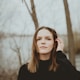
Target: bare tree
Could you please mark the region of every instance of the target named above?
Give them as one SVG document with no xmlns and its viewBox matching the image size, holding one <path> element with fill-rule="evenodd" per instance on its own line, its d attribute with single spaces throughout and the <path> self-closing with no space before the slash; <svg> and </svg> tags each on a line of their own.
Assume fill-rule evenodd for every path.
<svg viewBox="0 0 80 80">
<path fill-rule="evenodd" d="M 65 11 L 66 19 L 67 27 L 68 39 L 69 52 L 69 58 L 72 64 L 75 66 L 75 53 L 74 40 L 72 29 L 72 25 L 71 22 L 69 9 L 67 0 L 63 0 L 64 4 Z"/>
<path fill-rule="evenodd" d="M 21 67 L 22 63 L 21 53 L 20 49 L 21 51 L 21 47 L 19 46 L 18 45 L 15 39 L 13 37 L 14 45 L 15 43 L 15 47 L 14 49 L 11 45 L 12 45 L 10 42 L 10 47 L 12 51 L 13 49 L 14 53 L 15 51 L 17 55 L 19 60 L 19 64 Z"/>
<path fill-rule="evenodd" d="M 27 4 L 26 0 L 22 0 L 22 2 L 24 2 L 27 9 L 29 13 L 30 14 L 35 26 L 35 31 L 39 26 L 39 25 L 36 12 L 34 1 L 35 0 L 30 0 L 31 6 L 31 10 L 32 10 L 31 12 Z"/>
</svg>

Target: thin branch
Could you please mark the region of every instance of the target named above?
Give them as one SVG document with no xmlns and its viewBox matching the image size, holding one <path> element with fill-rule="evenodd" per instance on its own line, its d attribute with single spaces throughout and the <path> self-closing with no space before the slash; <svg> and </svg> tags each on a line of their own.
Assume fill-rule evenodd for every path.
<svg viewBox="0 0 80 80">
<path fill-rule="evenodd" d="M 32 16 L 32 15 L 29 8 L 27 3 L 26 0 L 22 0 L 22 2 L 24 2 L 26 6 L 26 8 L 27 8 L 30 15 Z"/>
</svg>

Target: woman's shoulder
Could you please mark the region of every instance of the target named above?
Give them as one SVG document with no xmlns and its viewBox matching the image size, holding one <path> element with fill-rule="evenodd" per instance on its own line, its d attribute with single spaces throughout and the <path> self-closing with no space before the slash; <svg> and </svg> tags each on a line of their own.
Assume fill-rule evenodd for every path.
<svg viewBox="0 0 80 80">
<path fill-rule="evenodd" d="M 28 64 L 28 63 L 24 64 L 19 68 L 22 69 L 26 69 Z"/>
<path fill-rule="evenodd" d="M 19 70 L 18 77 L 18 79 L 16 80 L 25 80 L 28 73 L 27 64 L 23 64 L 23 66 L 22 64 Z"/>
<path fill-rule="evenodd" d="M 63 61 L 68 58 L 66 56 L 62 51 L 57 51 L 56 54 L 56 59 L 59 60 L 63 60 Z"/>
<path fill-rule="evenodd" d="M 56 58 L 57 62 L 58 63 L 68 68 L 73 68 L 74 67 L 66 56 L 62 51 L 58 51 L 56 54 Z"/>
<path fill-rule="evenodd" d="M 79 80 L 80 78 L 80 71 L 77 71 L 77 70 L 67 58 L 65 54 L 61 51 L 58 51 L 56 54 L 56 58 L 58 63 L 66 70 L 66 73 L 67 71 L 70 76 L 71 74 L 73 78 L 73 76 L 77 78 L 75 80 L 78 78 Z"/>
<path fill-rule="evenodd" d="M 24 64 L 20 67 L 19 72 L 27 72 L 28 70 L 27 66 L 28 68 L 28 63 Z"/>
</svg>

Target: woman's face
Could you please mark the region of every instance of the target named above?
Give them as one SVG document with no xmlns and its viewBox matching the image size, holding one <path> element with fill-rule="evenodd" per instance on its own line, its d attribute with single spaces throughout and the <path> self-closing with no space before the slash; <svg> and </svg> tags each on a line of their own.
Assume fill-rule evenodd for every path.
<svg viewBox="0 0 80 80">
<path fill-rule="evenodd" d="M 49 54 L 51 51 L 53 47 L 54 43 L 53 36 L 51 32 L 46 29 L 43 29 L 39 31 L 36 38 L 37 40 L 37 46 L 39 54 Z"/>
</svg>

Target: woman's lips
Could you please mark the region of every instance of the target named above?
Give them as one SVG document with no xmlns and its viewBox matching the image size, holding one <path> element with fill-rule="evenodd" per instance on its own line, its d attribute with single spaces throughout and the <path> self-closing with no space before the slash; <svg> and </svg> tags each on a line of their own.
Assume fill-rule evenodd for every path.
<svg viewBox="0 0 80 80">
<path fill-rule="evenodd" d="M 39 48 L 46 48 L 48 47 L 42 46 Z"/>
</svg>

